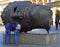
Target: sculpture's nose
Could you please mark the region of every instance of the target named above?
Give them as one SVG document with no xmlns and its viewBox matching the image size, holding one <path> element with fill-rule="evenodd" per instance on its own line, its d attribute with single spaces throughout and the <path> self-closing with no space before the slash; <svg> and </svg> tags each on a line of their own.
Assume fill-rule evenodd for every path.
<svg viewBox="0 0 60 47">
<path fill-rule="evenodd" d="M 13 16 L 14 17 L 18 16 L 18 13 L 14 13 Z"/>
</svg>

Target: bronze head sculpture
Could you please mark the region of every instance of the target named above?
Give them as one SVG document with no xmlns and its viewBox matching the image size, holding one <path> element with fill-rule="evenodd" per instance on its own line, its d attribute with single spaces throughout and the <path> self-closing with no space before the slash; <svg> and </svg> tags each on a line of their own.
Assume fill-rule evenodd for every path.
<svg viewBox="0 0 60 47">
<path fill-rule="evenodd" d="M 4 25 L 5 24 L 8 22 L 13 22 L 13 20 L 15 20 L 21 24 L 22 28 L 21 27 L 21 32 L 24 32 L 22 31 L 26 32 L 36 28 L 42 28 L 46 29 L 49 34 L 50 24 L 50 20 L 52 16 L 52 11 L 49 9 L 52 7 L 42 5 L 32 4 L 31 2 L 25 1 L 21 1 L 19 2 L 15 2 L 8 4 L 8 5 L 4 10 L 2 13 L 2 17 L 1 15 Z"/>
</svg>

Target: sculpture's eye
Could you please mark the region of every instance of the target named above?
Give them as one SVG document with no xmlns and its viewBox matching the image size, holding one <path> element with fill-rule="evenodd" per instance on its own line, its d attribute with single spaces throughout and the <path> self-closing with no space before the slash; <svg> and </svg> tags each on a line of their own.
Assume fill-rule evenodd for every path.
<svg viewBox="0 0 60 47">
<path fill-rule="evenodd" d="M 17 6 L 16 6 L 13 11 L 16 12 L 17 8 Z"/>
<path fill-rule="evenodd" d="M 17 5 L 16 8 L 15 6 L 13 12 L 14 10 L 14 14 L 18 14 L 19 12 L 18 8 L 17 10 Z"/>
</svg>

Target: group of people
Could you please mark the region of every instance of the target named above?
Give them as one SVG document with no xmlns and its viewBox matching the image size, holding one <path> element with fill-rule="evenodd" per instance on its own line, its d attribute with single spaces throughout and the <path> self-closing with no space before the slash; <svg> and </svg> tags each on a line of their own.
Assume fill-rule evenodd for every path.
<svg viewBox="0 0 60 47">
<path fill-rule="evenodd" d="M 5 42 L 5 44 L 10 44 L 11 42 L 11 32 L 13 29 L 14 35 L 15 44 L 18 44 L 18 39 L 19 41 L 18 37 L 19 31 L 20 33 L 21 25 L 17 22 L 12 22 L 14 23 L 8 22 L 5 24 L 6 31 Z"/>
</svg>

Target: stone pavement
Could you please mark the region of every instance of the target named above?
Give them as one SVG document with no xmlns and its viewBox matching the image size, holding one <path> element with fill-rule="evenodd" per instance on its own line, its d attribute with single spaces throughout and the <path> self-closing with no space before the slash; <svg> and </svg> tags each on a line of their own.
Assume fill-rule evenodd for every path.
<svg viewBox="0 0 60 47">
<path fill-rule="evenodd" d="M 55 30 L 54 26 L 53 28 L 52 26 L 50 31 L 56 32 L 55 31 L 59 33 L 59 38 L 58 36 L 59 43 L 58 44 L 50 45 L 43 46 L 37 45 L 28 45 L 20 44 L 19 46 L 11 45 L 13 44 L 5 45 L 3 43 L 3 35 L 5 28 L 1 26 L 0 27 L 0 47 L 60 47 L 60 26 L 58 30 Z M 40 29 L 36 29 L 39 31 L 40 31 Z"/>
</svg>

